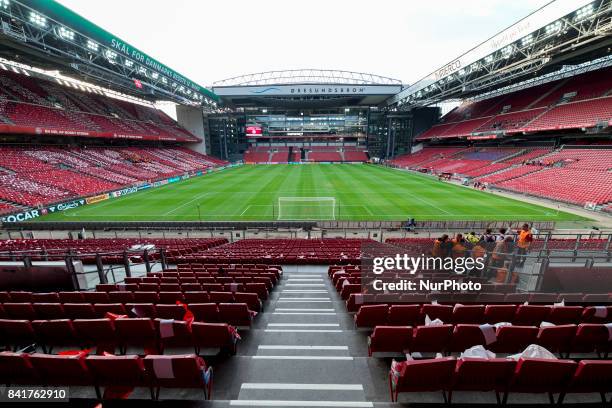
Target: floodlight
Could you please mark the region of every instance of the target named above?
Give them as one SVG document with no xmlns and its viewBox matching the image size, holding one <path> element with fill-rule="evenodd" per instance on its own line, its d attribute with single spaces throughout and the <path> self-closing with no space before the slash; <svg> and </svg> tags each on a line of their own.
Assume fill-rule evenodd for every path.
<svg viewBox="0 0 612 408">
<path fill-rule="evenodd" d="M 501 50 L 502 56 L 505 58 L 510 58 L 514 50 L 514 49 L 513 45 L 508 45 L 510 46 L 505 47 Z"/>
<path fill-rule="evenodd" d="M 98 51 L 99 49 L 99 45 L 95 42 L 91 40 L 87 40 L 87 48 L 93 51 Z"/>
<path fill-rule="evenodd" d="M 521 39 L 521 42 L 522 46 L 526 46 L 531 44 L 532 42 L 533 44 L 534 39 L 532 34 L 529 34 Z"/>
<path fill-rule="evenodd" d="M 127 58 L 124 62 L 124 65 L 127 67 L 131 68 L 133 65 L 133 61 L 132 61 L 128 59 Z"/>
<path fill-rule="evenodd" d="M 545 27 L 545 30 L 547 34 L 552 34 L 560 31 L 562 26 L 562 22 L 560 20 L 553 23 L 552 23 Z"/>
<path fill-rule="evenodd" d="M 66 28 L 60 25 L 58 29 L 57 27 L 56 34 L 61 38 L 67 40 L 73 41 L 75 37 L 75 33 L 73 31 Z"/>
<path fill-rule="evenodd" d="M 0 0 L 0 8 L 7 10 L 9 6 L 10 5 L 10 1 L 8 0 Z"/>
<path fill-rule="evenodd" d="M 47 25 L 47 19 L 39 14 L 35 12 L 30 12 L 29 19 L 30 22 L 41 27 L 46 27 Z"/>
<path fill-rule="evenodd" d="M 104 53 L 104 54 L 107 59 L 111 64 L 115 64 L 117 55 L 114 51 L 110 50 L 106 50 Z"/>
<path fill-rule="evenodd" d="M 588 17 L 593 14 L 594 10 L 593 8 L 593 4 L 592 3 L 583 7 L 576 12 L 576 15 L 574 19 L 575 21 L 579 21 L 584 19 Z"/>
</svg>

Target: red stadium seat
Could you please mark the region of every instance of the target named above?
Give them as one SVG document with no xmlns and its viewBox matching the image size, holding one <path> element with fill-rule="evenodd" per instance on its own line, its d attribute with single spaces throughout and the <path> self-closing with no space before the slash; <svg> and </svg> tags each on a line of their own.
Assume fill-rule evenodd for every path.
<svg viewBox="0 0 612 408">
<path fill-rule="evenodd" d="M 422 318 L 420 314 L 420 305 L 391 305 L 388 310 L 388 324 L 395 326 L 415 326 L 422 322 Z"/>
<path fill-rule="evenodd" d="M 201 349 L 205 349 L 209 348 L 220 349 L 223 351 L 227 351 L 231 354 L 235 354 L 236 350 L 236 340 L 229 329 L 228 324 L 224 323 L 214 323 L 194 322 L 191 327 L 193 339 L 193 343 L 195 347 L 196 354 L 200 354 Z"/>
<path fill-rule="evenodd" d="M 420 326 L 416 327 L 410 349 L 411 352 L 442 352 L 446 350 L 451 340 L 453 330 L 453 326 L 448 324 L 436 326 Z"/>
<path fill-rule="evenodd" d="M 505 392 L 507 385 L 513 376 L 516 364 L 516 361 L 500 358 L 490 359 L 472 358 L 458 359 L 455 370 L 451 387 L 448 398 L 449 404 L 452 400 L 452 391 L 478 391 L 482 392 L 495 391 L 498 403 L 501 402 L 500 393 Z"/>
<path fill-rule="evenodd" d="M 567 387 L 576 369 L 577 364 L 573 361 L 567 360 L 531 359 L 521 359 L 517 362 L 514 374 L 508 388 L 508 391 L 504 397 L 503 402 L 505 404 L 509 394 L 513 392 L 526 393 L 547 393 L 552 404 L 554 404 L 553 394 L 563 392 Z"/>
<path fill-rule="evenodd" d="M 86 365 L 94 378 L 95 387 L 149 387 L 150 383 L 145 370 L 143 361 L 140 357 L 133 355 L 120 356 L 108 355 L 103 356 L 88 356 L 85 360 Z M 155 397 L 151 388 L 151 398 Z M 97 394 L 101 394 L 100 389 Z"/>
<path fill-rule="evenodd" d="M 152 385 L 157 388 L 156 393 L 156 399 L 159 399 L 160 388 L 201 388 L 204 392 L 205 399 L 211 398 L 212 388 L 212 368 L 207 367 L 203 359 L 195 355 L 185 355 L 157 356 L 149 355 L 144 358 L 145 367 L 152 380 Z M 206 377 L 210 381 L 205 381 Z"/>
<path fill-rule="evenodd" d="M 36 334 L 29 320 L 8 320 L 2 319 L 0 322 L 0 343 L 9 346 L 25 346 L 34 343 L 36 340 Z"/>
<path fill-rule="evenodd" d="M 53 355 L 35 353 L 29 356 L 32 365 L 39 375 L 43 383 L 50 386 L 86 386 L 94 384 L 94 377 L 88 369 L 84 359 L 74 355 Z"/>
<path fill-rule="evenodd" d="M 409 350 L 412 339 L 412 327 L 396 326 L 376 326 L 372 334 L 368 339 L 368 353 L 370 357 L 375 352 L 396 352 L 400 353 Z"/>
<path fill-rule="evenodd" d="M 419 361 L 407 361 L 404 369 L 399 376 L 394 376 L 391 372 L 389 375 L 389 380 L 391 396 L 391 401 L 397 401 L 398 394 L 404 392 L 425 392 L 442 390 L 446 401 L 446 397 L 444 391 L 450 390 L 451 388 L 456 362 L 455 357 L 448 357 L 444 358 Z"/>
<path fill-rule="evenodd" d="M 366 305 L 362 306 L 354 317 L 355 326 L 359 328 L 360 327 L 373 327 L 387 324 L 388 312 L 389 308 L 388 305 Z"/>
<path fill-rule="evenodd" d="M 502 326 L 497 329 L 496 334 L 496 342 L 490 345 L 490 350 L 499 353 L 515 353 L 524 350 L 529 345 L 535 343 L 539 331 L 537 327 L 529 326 Z"/>
</svg>

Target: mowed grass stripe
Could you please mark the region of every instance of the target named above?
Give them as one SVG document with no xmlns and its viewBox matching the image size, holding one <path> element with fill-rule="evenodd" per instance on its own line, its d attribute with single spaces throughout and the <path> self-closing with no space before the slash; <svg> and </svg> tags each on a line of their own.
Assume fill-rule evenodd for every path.
<svg viewBox="0 0 612 408">
<path fill-rule="evenodd" d="M 428 176 L 371 165 L 327 164 L 306 165 L 252 165 L 237 167 L 96 204 L 42 217 L 40 220 L 147 221 L 177 221 L 198 220 L 198 204 L 200 208 L 202 220 L 222 221 L 227 220 L 276 220 L 278 215 L 278 197 L 335 197 L 337 206 L 337 220 L 402 220 L 411 217 L 421 220 L 585 220 L 579 216 L 475 190 L 438 181 Z"/>
</svg>

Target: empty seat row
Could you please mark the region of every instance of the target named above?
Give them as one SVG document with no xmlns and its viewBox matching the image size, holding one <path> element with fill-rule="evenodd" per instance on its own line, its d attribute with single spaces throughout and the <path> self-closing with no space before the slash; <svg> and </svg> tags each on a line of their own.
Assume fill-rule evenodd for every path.
<svg viewBox="0 0 612 408">
<path fill-rule="evenodd" d="M 605 304 L 612 304 L 612 293 L 591 293 L 587 294 L 579 293 L 511 293 L 480 291 L 476 293 L 460 292 L 415 293 L 395 294 L 363 294 L 361 284 L 350 283 L 343 286 L 340 293 L 342 299 L 346 301 L 348 312 L 358 311 L 359 305 L 377 303 L 394 303 L 399 304 L 418 303 L 422 304 L 435 301 L 448 304 L 463 303 L 487 304 L 522 303 L 551 304 L 561 302 L 574 305 Z"/>
<path fill-rule="evenodd" d="M 127 347 L 142 347 L 147 355 L 153 352 L 159 354 L 169 347 L 193 347 L 197 355 L 203 349 L 218 349 L 231 353 L 236 352 L 236 343 L 239 338 L 236 329 L 225 323 L 186 322 L 182 320 L 137 318 L 101 318 L 97 319 L 77 319 L 35 320 L 31 322 L 26 320 L 0 320 L 0 343 L 14 349 L 36 343 L 49 353 L 55 347 L 94 347 L 99 355 L 105 352 L 114 353 L 117 348 L 124 353 Z"/>
<path fill-rule="evenodd" d="M 408 361 L 399 365 L 396 370 L 390 370 L 389 381 L 391 400 L 396 401 L 400 392 L 429 392 L 442 391 L 445 401 L 451 403 L 454 391 L 468 391 L 495 392 L 498 402 L 506 403 L 510 393 L 548 393 L 551 404 L 555 403 L 554 394 L 561 394 L 556 402 L 561 403 L 567 393 L 599 393 L 602 397 L 602 402 L 606 404 L 605 393 L 612 391 L 612 361 L 584 360 L 577 362 L 570 360 L 534 359 L 520 359 L 516 361 L 509 359 L 484 359 L 476 358 L 456 359 L 452 357 L 435 359 Z"/>
<path fill-rule="evenodd" d="M 267 299 L 268 293 L 264 284 L 253 284 L 258 286 L 249 287 L 254 292 L 212 291 L 187 291 L 183 292 L 177 291 L 167 292 L 145 291 L 95 291 L 91 292 L 81 291 L 41 293 L 19 292 L 10 292 L 5 297 L 6 292 L 0 292 L 0 302 L 7 303 L 140 303 L 173 304 L 177 301 L 183 301 L 190 303 L 222 302 L 227 303 L 241 302 L 248 303 L 252 310 L 260 311 L 262 305 L 261 301 Z"/>
<path fill-rule="evenodd" d="M 377 326 L 372 334 L 368 339 L 368 351 L 370 356 L 376 352 L 392 352 L 396 353 L 415 352 L 447 353 L 460 352 L 477 345 L 481 345 L 490 350 L 497 353 L 519 353 L 531 344 L 537 344 L 544 347 L 550 351 L 561 354 L 580 353 L 588 353 L 595 352 L 606 357 L 612 346 L 612 325 L 584 323 L 577 325 L 570 324 L 566 325 L 536 327 L 532 326 L 500 326 L 469 324 L 459 324 L 454 326 L 449 324 L 411 327 L 412 326 Z"/>
<path fill-rule="evenodd" d="M 131 317 L 139 317 L 171 319 L 182 319 L 186 313 L 183 305 L 175 304 L 129 303 L 63 303 L 4 303 L 0 309 L 0 318 L 8 320 L 67 319 L 87 319 L 104 317 L 109 313 Z M 239 326 L 250 326 L 252 318 L 256 312 L 250 310 L 246 303 L 190 303 L 187 307 L 193 314 L 196 321 L 228 323 Z"/>
<path fill-rule="evenodd" d="M 520 325 L 539 325 L 543 322 L 549 322 L 554 324 L 597 323 L 612 322 L 612 306 L 590 306 L 586 307 L 576 306 L 517 305 L 512 304 L 496 305 L 458 305 L 453 306 L 437 304 L 409 305 L 394 305 L 390 306 L 384 305 L 363 305 L 354 316 L 355 327 L 372 327 L 382 325 L 416 325 L 423 324 L 427 315 L 431 320 L 438 319 L 445 323 L 467 323 L 471 324 L 508 322 Z"/>
<path fill-rule="evenodd" d="M 212 282 L 164 283 L 159 284 L 155 283 L 140 283 L 136 284 L 132 283 L 124 284 L 100 284 L 96 286 L 96 290 L 105 292 L 114 291 L 144 291 L 155 292 L 196 291 L 208 291 L 251 292 L 255 289 L 260 290 L 262 288 L 266 290 L 266 294 L 272 290 L 273 285 L 268 278 L 262 278 L 255 282 L 241 282 L 219 283 Z"/>
<path fill-rule="evenodd" d="M 273 269 L 282 272 L 282 266 L 278 264 L 250 263 L 217 263 L 219 262 L 211 263 L 201 263 L 192 262 L 188 263 L 178 263 L 175 269 L 179 271 L 186 270 L 213 270 L 217 271 L 220 267 L 225 271 L 229 271 L 238 269 L 259 270 L 268 270 Z M 172 271 L 172 269 L 167 269 L 163 272 Z M 160 272 L 154 272 L 151 274 L 157 274 Z"/>
<path fill-rule="evenodd" d="M 178 272 L 178 276 L 169 276 L 165 274 L 160 276 L 134 277 L 125 277 L 125 283 L 130 284 L 141 284 L 145 283 L 162 284 L 174 284 L 197 283 L 203 284 L 208 283 L 218 283 L 222 284 L 237 283 L 263 282 L 268 284 L 269 280 L 273 286 L 278 283 L 279 277 L 275 273 L 269 272 L 252 273 L 250 272 L 233 272 L 225 274 L 220 274 L 216 272 L 212 273 L 207 272 L 187 273 Z"/>
<path fill-rule="evenodd" d="M 61 386 L 94 386 L 98 399 L 102 398 L 101 389 L 105 387 L 121 387 L 121 389 L 137 387 L 150 387 L 151 399 L 159 399 L 160 388 L 198 388 L 203 390 L 206 399 L 210 399 L 212 392 L 212 367 L 208 367 L 203 359 L 195 355 L 182 355 L 166 356 L 148 355 L 143 358 L 134 355 L 122 356 L 107 355 L 82 357 L 67 355 L 30 354 L 15 352 L 0 352 L 0 383 L 16 385 Z"/>
</svg>

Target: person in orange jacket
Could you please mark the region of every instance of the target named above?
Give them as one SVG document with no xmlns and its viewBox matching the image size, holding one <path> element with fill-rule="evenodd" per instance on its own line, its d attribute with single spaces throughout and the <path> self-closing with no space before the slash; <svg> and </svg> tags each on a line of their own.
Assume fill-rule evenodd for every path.
<svg viewBox="0 0 612 408">
<path fill-rule="evenodd" d="M 518 235 L 517 248 L 518 248 L 517 253 L 519 256 L 517 266 L 523 266 L 525 262 L 526 256 L 525 256 L 530 246 L 533 241 L 533 235 L 529 225 L 525 223 L 519 231 L 517 231 Z"/>
</svg>

